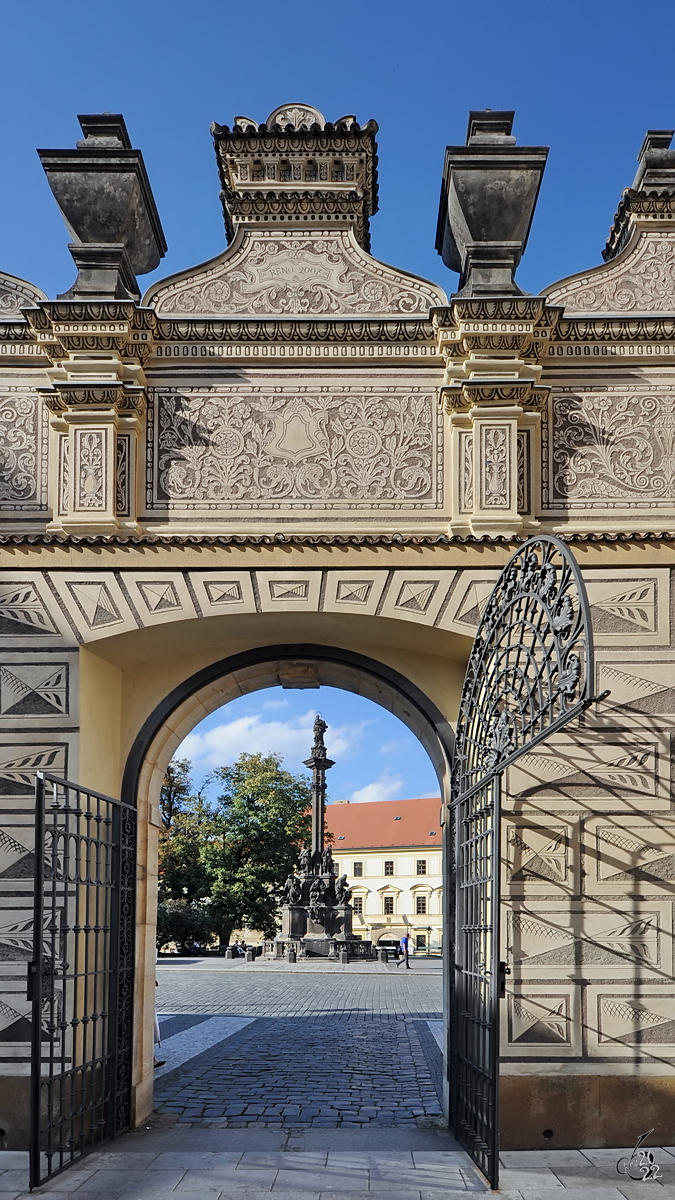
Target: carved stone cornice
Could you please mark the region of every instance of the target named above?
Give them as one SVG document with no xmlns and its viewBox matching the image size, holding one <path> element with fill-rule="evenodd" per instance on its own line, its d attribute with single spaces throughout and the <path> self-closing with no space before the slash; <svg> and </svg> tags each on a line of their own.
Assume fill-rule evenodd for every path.
<svg viewBox="0 0 675 1200">
<path fill-rule="evenodd" d="M 468 412 L 475 407 L 506 407 L 513 406 L 534 411 L 543 409 L 551 389 L 547 386 L 537 386 L 525 378 L 514 383 L 496 384 L 475 380 L 462 382 L 457 386 L 442 386 L 441 393 L 444 398 L 446 411 L 450 413 Z"/>
<path fill-rule="evenodd" d="M 337 225 L 353 228 L 357 240 L 364 249 L 369 250 L 370 244 L 368 215 L 364 210 L 362 193 L 354 190 L 346 193 L 327 190 L 316 192 L 307 191 L 267 192 L 256 191 L 242 196 L 224 188 L 222 194 L 226 218 L 226 230 L 229 242 L 233 239 L 237 227 L 272 220 L 289 224 L 299 221 L 319 224 L 323 227 Z"/>
<path fill-rule="evenodd" d="M 400 320 L 366 319 L 362 320 L 338 319 L 333 320 L 313 319 L 250 319 L 230 318 L 203 320 L 192 320 L 181 318 L 174 320 L 159 319 L 155 333 L 155 345 L 177 340 L 201 342 L 205 341 L 257 343 L 263 341 L 279 343 L 359 343 L 368 342 L 409 343 L 420 342 L 435 346 L 436 337 L 430 320 L 426 316 Z"/>
<path fill-rule="evenodd" d="M 89 384 L 80 384 L 69 381 L 56 381 L 50 388 L 37 388 L 38 393 L 42 395 L 48 410 L 53 413 L 60 413 L 68 411 L 90 411 L 111 409 L 120 414 L 134 416 L 144 415 L 146 408 L 144 388 L 120 382 L 112 386 L 93 386 Z"/>
<path fill-rule="evenodd" d="M 572 316 L 561 317 L 552 333 L 551 343 L 591 343 L 595 344 L 621 342 L 665 343 L 675 341 L 675 318 L 663 317 L 585 317 L 576 317 Z"/>
<path fill-rule="evenodd" d="M 507 297 L 456 299 L 447 307 L 433 309 L 430 314 L 439 340 L 439 346 L 449 358 L 459 358 L 477 351 L 490 351 L 508 356 L 515 354 L 531 357 L 536 361 L 540 359 L 563 310 L 547 305 L 543 297 Z"/>
<path fill-rule="evenodd" d="M 24 310 L 28 326 L 36 340 L 45 347 L 54 362 L 72 353 L 112 351 L 123 357 L 142 364 L 151 353 L 156 317 L 152 309 L 142 307 L 132 302 L 67 301 L 46 301 L 38 306 Z"/>
</svg>

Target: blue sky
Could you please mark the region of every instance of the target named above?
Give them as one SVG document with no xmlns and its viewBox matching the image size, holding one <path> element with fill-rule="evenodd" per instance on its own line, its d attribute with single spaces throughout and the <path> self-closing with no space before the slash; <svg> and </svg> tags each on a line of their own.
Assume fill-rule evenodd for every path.
<svg viewBox="0 0 675 1200">
<path fill-rule="evenodd" d="M 445 144 L 464 142 L 469 108 L 515 108 L 518 142 L 552 146 L 529 246 L 518 275 L 521 286 L 532 292 L 565 275 L 597 263 L 622 190 L 631 182 L 645 129 L 675 126 L 673 75 L 675 5 L 672 1 L 568 0 L 560 5 L 542 0 L 481 0 L 365 0 L 343 7 L 320 0 L 283 5 L 274 0 L 243 4 L 227 0 L 116 0 L 108 5 L 85 0 L 2 0 L 3 187 L 0 193 L 0 268 L 28 278 L 53 295 L 70 287 L 75 271 L 67 250 L 68 237 L 34 149 L 70 147 L 80 135 L 76 113 L 123 111 L 134 144 L 143 150 L 170 250 L 153 279 L 214 256 L 225 246 L 210 122 L 231 123 L 235 113 L 261 120 L 282 101 L 301 100 L 317 105 L 330 120 L 347 113 L 379 121 L 380 212 L 372 222 L 373 254 L 454 289 L 457 278 L 444 267 L 433 246 Z"/>
<path fill-rule="evenodd" d="M 157 272 L 140 280 L 143 291 L 153 280 L 215 256 L 226 247 L 210 122 L 230 124 L 237 113 L 262 121 L 281 102 L 304 101 L 319 107 L 330 121 L 349 113 L 378 120 L 380 211 L 372 221 L 372 251 L 377 257 L 439 282 L 451 294 L 457 282 L 433 249 L 445 144 L 464 143 L 469 108 L 516 109 L 515 132 L 519 143 L 552 147 L 528 248 L 518 275 L 521 287 L 534 293 L 550 282 L 597 263 L 623 188 L 631 184 L 645 129 L 675 126 L 673 75 L 674 0 L 567 0 L 563 5 L 541 0 L 360 0 L 357 5 L 259 0 L 246 4 L 229 0 L 113 0 L 2 0 L 2 121 L 0 128 L 4 186 L 0 191 L 0 268 L 33 281 L 52 296 L 69 288 L 76 273 L 67 249 L 68 237 L 34 149 L 72 147 L 80 134 L 76 113 L 123 112 L 134 146 L 142 149 L 170 250 Z M 332 798 L 401 797 L 436 792 L 436 781 L 422 748 L 393 716 L 357 697 L 321 688 L 320 692 L 263 693 L 237 701 L 205 721 L 186 746 L 200 772 L 246 748 L 278 749 L 294 771 L 307 753 L 314 710 L 322 709 L 340 762 L 330 777 Z"/>
<path fill-rule="evenodd" d="M 313 739 L 311 730 L 317 710 L 328 724 L 325 740 L 329 755 L 336 763 L 327 774 L 329 802 L 346 798 L 355 803 L 439 794 L 437 779 L 425 751 L 411 732 L 387 710 L 359 696 L 330 687 L 297 691 L 278 687 L 263 690 L 233 701 L 204 720 L 183 743 L 176 755 L 192 760 L 195 780 L 200 780 L 214 767 L 232 762 L 243 751 L 277 752 L 283 755 L 285 767 L 295 773 L 307 771 L 302 762 L 309 756 Z"/>
</svg>

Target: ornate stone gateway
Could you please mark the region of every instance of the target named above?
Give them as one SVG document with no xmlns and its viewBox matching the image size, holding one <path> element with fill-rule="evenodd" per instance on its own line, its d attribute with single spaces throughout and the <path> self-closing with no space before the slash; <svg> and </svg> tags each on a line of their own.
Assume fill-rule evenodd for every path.
<svg viewBox="0 0 675 1200">
<path fill-rule="evenodd" d="M 501 782 L 505 768 L 580 715 L 593 703 L 593 652 L 590 616 L 584 584 L 572 555 L 558 539 L 541 537 L 527 541 L 504 568 L 487 603 L 473 646 L 464 683 L 457 726 L 456 756 L 453 767 L 451 809 L 450 901 L 455 914 L 450 973 L 452 1066 L 450 1075 L 451 1119 L 455 1132 L 496 1190 L 499 1177 L 499 1088 L 500 1000 L 505 997 L 507 963 L 501 960 L 500 924 Z"/>
<path fill-rule="evenodd" d="M 422 740 L 438 773 L 447 864 L 451 827 L 472 857 L 469 829 L 493 818 L 492 798 L 479 818 L 487 768 L 470 739 L 494 738 L 494 755 L 505 753 L 515 726 L 461 723 L 466 799 L 449 809 L 451 744 L 467 661 L 500 572 L 528 538 L 558 538 L 573 551 L 584 578 L 595 644 L 594 679 L 583 656 L 570 705 L 611 688 L 611 697 L 506 764 L 501 791 L 501 949 L 485 947 L 484 962 L 509 964 L 501 1010 L 499 1135 L 504 1149 L 633 1144 L 650 1124 L 660 1145 L 675 1143 L 675 995 L 673 984 L 675 641 L 673 637 L 675 348 L 675 158 L 669 130 L 648 131 L 633 184 L 622 195 L 602 263 L 535 295 L 522 295 L 514 275 L 526 244 L 547 150 L 515 143 L 510 112 L 472 112 L 465 144 L 447 148 L 436 247 L 459 281 L 454 296 L 370 255 L 370 224 L 377 210 L 376 125 L 348 115 L 331 123 L 309 105 L 276 109 L 263 125 L 245 116 L 213 129 L 228 244 L 214 258 L 154 284 L 142 299 L 136 277 L 157 267 L 166 246 L 144 164 L 119 115 L 82 116 L 82 140 L 75 149 L 40 151 L 51 189 L 68 223 L 76 279 L 59 298 L 49 299 L 31 283 L 0 274 L 0 1139 L 9 1150 L 28 1143 L 31 1007 L 24 978 L 32 953 L 35 775 L 39 770 L 126 801 L 137 810 L 135 1033 L 131 1075 L 131 1123 L 152 1111 L 153 960 L 159 789 L 167 763 L 192 727 L 230 698 L 266 687 L 343 687 L 388 706 Z M 489 1091 L 495 1042 L 481 1060 L 466 1046 L 463 1097 L 447 1053 L 446 1088 L 482 1155 L 492 1155 L 497 1116 Z M 470 1069 L 490 1061 L 484 1111 L 469 1112 Z M 466 916 L 485 885 L 466 883 Z M 470 976 L 471 961 L 456 941 L 457 964 Z M 574 685 L 571 658 L 555 687 Z M 446 946 L 457 914 L 446 912 Z M 528 669 L 548 670 L 534 652 Z"/>
</svg>

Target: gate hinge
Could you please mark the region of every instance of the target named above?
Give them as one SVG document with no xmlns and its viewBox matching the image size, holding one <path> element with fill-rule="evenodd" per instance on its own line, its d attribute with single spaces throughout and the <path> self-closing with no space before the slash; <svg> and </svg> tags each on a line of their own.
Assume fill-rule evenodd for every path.
<svg viewBox="0 0 675 1200">
<path fill-rule="evenodd" d="M 511 973 L 510 969 L 504 961 L 499 962 L 499 998 L 501 999 L 505 998 L 506 992 L 506 976 L 510 975 Z"/>
<path fill-rule="evenodd" d="M 32 1002 L 35 998 L 35 982 L 37 978 L 38 964 L 30 961 L 27 964 L 27 1000 Z"/>
</svg>

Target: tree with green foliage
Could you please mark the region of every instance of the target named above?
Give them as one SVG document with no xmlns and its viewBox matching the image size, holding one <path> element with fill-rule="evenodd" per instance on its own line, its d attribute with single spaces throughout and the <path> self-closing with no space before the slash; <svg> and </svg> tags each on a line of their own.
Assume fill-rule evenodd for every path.
<svg viewBox="0 0 675 1200">
<path fill-rule="evenodd" d="M 223 787 L 217 801 L 212 835 L 202 847 L 202 858 L 210 877 L 210 910 L 222 944 L 227 943 L 233 929 L 245 926 L 261 930 L 266 937 L 275 937 L 285 880 L 297 867 L 301 847 L 310 838 L 311 822 L 310 812 L 311 793 L 308 779 L 281 769 L 281 756 L 243 753 L 233 765 L 216 769 L 213 776 Z"/>
<path fill-rule="evenodd" d="M 162 826 L 159 842 L 159 901 L 163 902 L 171 900 L 193 902 L 203 899 L 209 895 L 210 881 L 201 856 L 202 845 L 212 833 L 213 811 L 204 797 L 204 786 L 196 793 L 191 777 L 191 763 L 186 759 L 174 759 L 168 766 L 160 794 L 160 807 Z"/>
<path fill-rule="evenodd" d="M 298 865 L 300 848 L 311 838 L 311 791 L 307 776 L 295 776 L 281 768 L 281 756 L 243 753 L 232 766 L 218 768 L 198 792 L 194 790 L 189 760 L 173 760 L 167 770 L 159 801 L 163 825 L 160 836 L 158 948 L 175 940 L 184 951 L 197 941 L 202 945 L 217 934 L 221 945 L 227 945 L 233 929 L 247 927 L 261 930 L 266 937 L 275 936 L 285 880 Z M 204 798 L 205 786 L 214 778 L 223 788 L 213 805 Z"/>
</svg>

